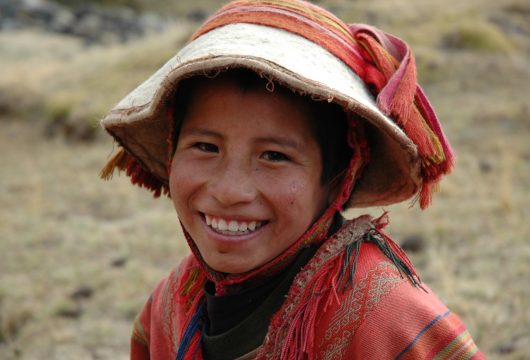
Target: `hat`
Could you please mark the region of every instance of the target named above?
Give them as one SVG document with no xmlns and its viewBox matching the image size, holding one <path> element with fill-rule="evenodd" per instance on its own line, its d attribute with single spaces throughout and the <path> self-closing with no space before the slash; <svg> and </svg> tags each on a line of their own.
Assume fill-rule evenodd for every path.
<svg viewBox="0 0 530 360">
<path fill-rule="evenodd" d="M 174 100 L 181 80 L 198 75 L 212 76 L 219 72 L 235 68 L 247 68 L 259 75 L 318 101 L 335 102 L 348 113 L 353 113 L 364 119 L 370 159 L 344 207 L 362 207 L 391 204 L 419 196 L 422 209 L 429 205 L 433 186 L 452 168 L 454 156 L 431 106 L 416 81 L 414 58 L 408 46 L 397 38 L 366 25 L 347 25 L 325 10 L 304 1 L 251 1 L 234 1 L 222 8 L 202 25 L 186 46 L 150 77 L 122 100 L 101 121 L 103 127 L 113 136 L 123 149 L 118 155 L 111 159 L 102 173 L 102 177 L 110 177 L 114 168 L 126 170 L 133 182 L 151 189 L 158 195 L 168 187 L 168 166 L 172 155 L 167 143 L 172 124 Z"/>
</svg>

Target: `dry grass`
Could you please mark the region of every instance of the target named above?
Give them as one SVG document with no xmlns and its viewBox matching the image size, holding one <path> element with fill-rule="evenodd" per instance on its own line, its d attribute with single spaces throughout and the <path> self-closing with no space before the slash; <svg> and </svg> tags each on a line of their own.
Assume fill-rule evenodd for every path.
<svg viewBox="0 0 530 360">
<path fill-rule="evenodd" d="M 0 78 L 0 163 L 0 254 L 0 359 L 126 359 L 131 322 L 149 292 L 186 251 L 173 210 L 167 200 L 153 200 L 147 192 L 131 187 L 125 177 L 116 177 L 110 184 L 99 180 L 96 174 L 113 147 L 109 139 L 97 138 L 93 143 L 75 143 L 62 137 L 46 138 L 42 135 L 49 122 L 64 115 L 76 124 L 95 120 L 167 58 L 189 30 L 183 25 L 163 35 L 122 46 L 85 49 L 74 40 L 36 33 L 0 34 L 0 65 L 4 70 Z M 402 206 L 390 207 L 392 224 L 389 230 L 398 241 L 412 235 L 424 238 L 424 250 L 411 255 L 424 279 L 452 309 L 461 315 L 484 352 L 491 359 L 527 359 L 530 352 L 530 287 L 529 205 L 530 151 L 530 107 L 526 98 L 530 79 L 530 7 L 523 1 L 452 1 L 334 1 L 327 1 L 351 20 L 373 22 L 415 44 L 421 77 L 459 156 L 455 173 L 444 181 L 431 209 L 424 212 Z M 475 32 L 471 40 L 450 42 L 471 26 Z M 370 209 L 374 215 L 382 209 Z"/>
<path fill-rule="evenodd" d="M 134 41 L 124 46 L 107 46 L 84 48 L 80 41 L 55 35 L 30 32 L 11 34 L 0 34 L 0 48 L 5 56 L 0 57 L 0 66 L 7 70 L 0 79 L 0 107 L 20 118 L 38 118 L 48 124 L 56 122 L 65 122 L 81 124 L 96 127 L 98 119 L 132 89 L 143 81 L 174 54 L 174 49 L 179 47 L 188 37 L 190 31 L 189 24 L 184 22 L 174 26 L 168 31 L 162 34 L 153 34 L 146 39 Z"/>
<path fill-rule="evenodd" d="M 3 173 L 0 181 L 2 210 L 0 214 L 0 251 L 3 255 L 0 285 L 0 352 L 4 354 L 1 358 L 18 358 L 17 353 L 24 359 L 126 358 L 131 321 L 155 282 L 170 268 L 186 250 L 183 242 L 176 240 L 179 236 L 179 229 L 175 214 L 167 201 L 154 201 L 149 194 L 131 187 L 126 179 L 120 177 L 108 185 L 97 178 L 97 170 L 109 152 L 112 145 L 109 141 L 86 145 L 74 145 L 62 139 L 43 141 L 40 134 L 21 122 L 2 122 L 0 148 L 3 153 L 14 155 L 2 157 L 1 164 L 4 169 L 13 169 Z"/>
</svg>

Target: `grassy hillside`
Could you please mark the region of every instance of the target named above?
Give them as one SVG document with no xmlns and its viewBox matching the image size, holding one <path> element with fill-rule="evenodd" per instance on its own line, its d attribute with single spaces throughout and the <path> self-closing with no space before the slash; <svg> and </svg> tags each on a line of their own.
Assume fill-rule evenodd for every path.
<svg viewBox="0 0 530 360">
<path fill-rule="evenodd" d="M 157 34 L 142 40 L 135 40 L 124 46 L 95 46 L 87 48 L 77 39 L 48 34 L 31 32 L 5 33 L 0 35 L 0 45 L 3 55 L 0 59 L 0 66 L 8 70 L 0 79 L 0 108 L 4 113 L 22 117 L 37 117 L 48 124 L 63 123 L 92 126 L 119 99 L 155 69 L 165 62 L 187 38 L 195 25 L 181 17 L 175 17 L 175 24 L 172 29 L 161 35 Z M 527 20 L 529 6 L 515 0 L 493 3 L 483 10 L 482 1 L 472 1 L 448 7 L 444 2 L 438 0 L 427 3 L 419 1 L 395 2 L 382 1 L 368 2 L 327 1 L 323 4 L 351 22 L 367 22 L 378 26 L 407 40 L 415 50 L 421 83 L 429 89 L 432 83 L 439 87 L 444 83 L 455 82 L 457 76 L 460 83 L 481 85 L 486 79 L 476 79 L 479 72 L 489 72 L 485 68 L 488 59 L 496 64 L 511 63 L 528 52 L 528 38 L 530 30 Z M 223 2 L 202 0 L 194 2 L 175 2 L 180 8 L 169 9 L 167 14 L 180 14 L 206 7 Z M 163 7 L 155 1 L 148 6 L 152 10 L 162 11 Z M 445 66 L 447 61 L 457 61 L 456 66 Z M 496 81 L 495 74 L 490 73 L 487 80 Z M 485 61 L 474 66 L 477 57 Z M 508 78 L 521 79 L 508 72 Z"/>
<path fill-rule="evenodd" d="M 191 33 L 194 24 L 179 20 L 169 31 L 120 45 L 85 47 L 76 39 L 35 32 L 0 33 L 0 152 L 0 205 L 0 359 L 127 359 L 130 325 L 150 291 L 187 250 L 181 238 L 173 209 L 166 199 L 153 200 L 148 193 L 131 186 L 123 175 L 106 184 L 96 176 L 114 146 L 97 125 L 97 120 L 120 99 L 169 58 Z M 423 278 L 468 325 L 478 344 L 490 359 L 527 359 L 530 352 L 530 289 L 530 250 L 529 237 L 530 197 L 530 106 L 527 99 L 530 76 L 530 4 L 521 0 L 420 1 L 416 0 L 319 1 L 350 21 L 372 23 L 407 40 L 415 49 L 421 80 L 459 156 L 456 171 L 444 181 L 431 209 L 423 212 L 403 206 L 391 207 L 391 234 L 399 241 L 420 238 L 423 248 L 411 255 Z M 172 2 L 135 0 L 136 6 L 174 14 L 187 13 L 202 6 L 210 12 L 218 1 Z M 369 209 L 375 215 L 383 209 Z"/>
</svg>

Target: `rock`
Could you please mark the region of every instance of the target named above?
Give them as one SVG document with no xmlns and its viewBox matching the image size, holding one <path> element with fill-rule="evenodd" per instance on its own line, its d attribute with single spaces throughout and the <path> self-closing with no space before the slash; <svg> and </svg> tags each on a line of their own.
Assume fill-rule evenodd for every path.
<svg viewBox="0 0 530 360">
<path fill-rule="evenodd" d="M 151 32 L 164 31 L 169 21 L 153 13 L 139 14 L 126 6 L 107 8 L 89 4 L 81 6 L 72 11 L 62 5 L 46 0 L 22 0 L 18 1 L 0 0 L 0 30 L 16 30 L 26 28 L 39 28 L 47 31 L 70 35 L 82 38 L 87 45 L 115 42 L 125 42 Z M 195 14 L 202 19 L 206 18 L 207 13 Z"/>
<path fill-rule="evenodd" d="M 10 1 L 0 1 L 0 31 L 9 31 L 16 30 L 19 26 L 18 22 L 15 19 L 17 13 L 18 13 L 20 6 L 20 2 Z"/>
<path fill-rule="evenodd" d="M 425 241 L 423 237 L 423 236 L 415 234 L 416 235 L 411 235 L 404 237 L 402 241 L 401 242 L 401 246 L 405 251 L 414 252 L 419 252 L 423 250 L 424 250 L 425 245 Z"/>
<path fill-rule="evenodd" d="M 76 319 L 81 317 L 84 311 L 80 303 L 75 302 L 77 303 L 67 304 L 66 304 L 59 308 L 55 312 L 57 316 L 67 318 Z"/>
<path fill-rule="evenodd" d="M 117 268 L 125 266 L 126 262 L 127 264 L 128 258 L 125 256 L 121 257 L 119 257 L 111 261 L 110 265 L 113 267 Z"/>
<path fill-rule="evenodd" d="M 197 9 L 192 10 L 186 14 L 186 18 L 191 21 L 199 23 L 202 23 L 209 16 L 208 12 L 202 9 L 197 8 Z"/>
<path fill-rule="evenodd" d="M 88 14 L 80 19 L 79 18 L 77 24 L 73 30 L 73 34 L 82 38 L 89 43 L 96 42 L 101 38 L 101 34 L 102 22 L 100 17 L 94 14 Z"/>
<path fill-rule="evenodd" d="M 19 10 L 22 16 L 26 18 L 35 25 L 38 25 L 46 27 L 52 22 L 54 18 L 56 13 L 60 10 L 60 6 L 54 3 L 48 1 L 42 0 L 24 0 L 21 2 L 21 6 Z"/>
<path fill-rule="evenodd" d="M 64 33 L 67 34 L 71 34 L 73 30 L 76 25 L 76 19 L 73 13 L 65 9 L 60 9 L 55 15 L 50 25 L 49 29 L 54 32 Z"/>
<path fill-rule="evenodd" d="M 146 13 L 142 14 L 138 20 L 141 27 L 146 33 L 157 32 L 161 32 L 167 28 L 167 22 L 159 16 L 153 13 Z"/>
<path fill-rule="evenodd" d="M 91 286 L 83 285 L 79 287 L 70 295 L 71 300 L 72 299 L 77 301 L 90 298 L 93 296 L 94 290 Z"/>
<path fill-rule="evenodd" d="M 479 163 L 479 168 L 482 173 L 489 173 L 493 170 L 493 166 L 491 162 L 491 161 L 482 159 Z"/>
</svg>

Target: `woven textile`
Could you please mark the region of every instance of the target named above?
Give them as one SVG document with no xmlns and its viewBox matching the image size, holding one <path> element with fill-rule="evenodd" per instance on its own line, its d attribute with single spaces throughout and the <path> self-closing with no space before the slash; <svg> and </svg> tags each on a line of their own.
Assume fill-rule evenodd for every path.
<svg viewBox="0 0 530 360">
<path fill-rule="evenodd" d="M 256 351 L 255 359 L 484 359 L 460 319 L 446 308 L 428 288 L 414 286 L 374 244 L 365 243 L 361 246 L 354 279 L 346 291 L 340 291 L 332 280 L 315 292 L 322 269 L 345 256 L 346 247 L 374 227 L 369 218 L 365 217 L 347 223 L 338 233 L 327 241 L 295 278 L 283 306 L 273 317 L 263 344 Z M 173 360 L 204 298 L 203 287 L 206 277 L 201 267 L 193 256 L 189 256 L 181 263 L 180 267 L 159 284 L 136 321 L 132 341 L 131 359 Z M 189 337 L 185 358 L 202 358 L 200 346 L 200 330 Z M 304 312 L 308 305 L 316 305 L 317 312 Z M 305 319 L 304 313 L 319 315 Z"/>
</svg>

